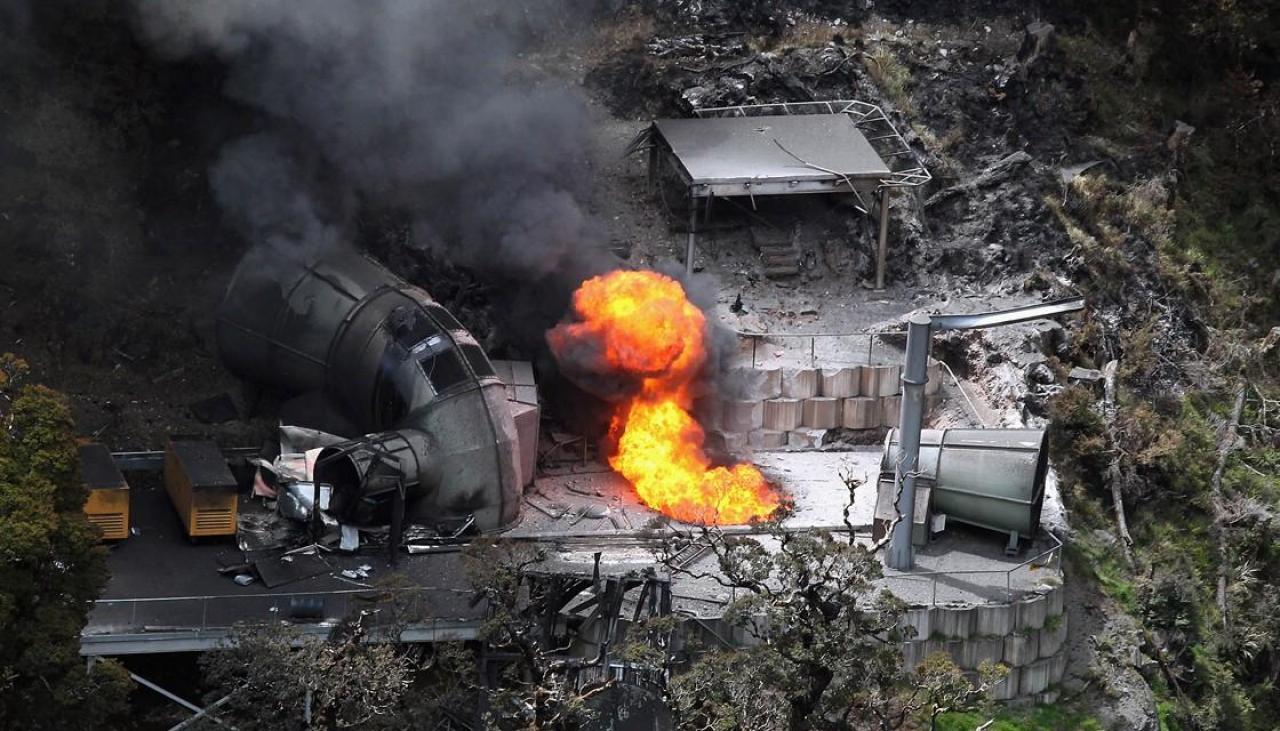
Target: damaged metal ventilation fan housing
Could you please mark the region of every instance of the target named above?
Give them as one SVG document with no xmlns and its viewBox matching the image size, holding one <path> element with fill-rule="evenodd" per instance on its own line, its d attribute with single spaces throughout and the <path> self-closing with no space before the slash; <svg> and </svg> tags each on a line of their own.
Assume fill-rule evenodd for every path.
<svg viewBox="0 0 1280 731">
<path fill-rule="evenodd" d="M 392 491 L 404 490 L 407 520 L 438 521 L 473 515 L 480 530 L 496 530 L 513 524 L 520 515 L 516 433 L 503 385 L 479 344 L 443 306 L 367 257 L 350 250 L 338 250 L 313 259 L 287 259 L 251 252 L 238 266 L 217 316 L 217 341 L 222 361 L 241 378 L 291 394 L 322 392 L 364 436 L 325 449 L 317 463 L 315 480 L 333 485 L 330 512 L 345 523 L 364 524 L 389 522 Z"/>
</svg>

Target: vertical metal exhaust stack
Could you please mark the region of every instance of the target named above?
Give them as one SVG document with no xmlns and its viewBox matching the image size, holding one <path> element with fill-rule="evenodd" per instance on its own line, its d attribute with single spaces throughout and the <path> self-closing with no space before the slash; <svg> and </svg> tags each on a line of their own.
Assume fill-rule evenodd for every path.
<svg viewBox="0 0 1280 731">
<path fill-rule="evenodd" d="M 404 489 L 407 520 L 437 521 L 474 515 L 479 530 L 498 530 L 518 520 L 520 493 L 516 432 L 503 385 L 479 344 L 445 308 L 377 263 L 351 250 L 340 250 L 312 259 L 271 258 L 251 252 L 238 266 L 217 316 L 217 342 L 222 361 L 241 378 L 291 394 L 322 392 L 333 402 L 364 436 L 326 449 L 318 460 L 315 479 L 333 486 L 331 509 L 342 521 L 355 524 L 386 523 L 389 519 L 388 489 Z"/>
</svg>

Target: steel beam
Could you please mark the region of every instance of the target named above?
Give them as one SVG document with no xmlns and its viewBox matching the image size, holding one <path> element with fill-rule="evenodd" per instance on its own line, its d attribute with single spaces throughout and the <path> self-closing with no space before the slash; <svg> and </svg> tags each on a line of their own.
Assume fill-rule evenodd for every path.
<svg viewBox="0 0 1280 731">
<path fill-rule="evenodd" d="M 887 265 L 887 243 L 890 203 L 890 190 L 887 186 L 881 188 L 879 206 L 879 229 L 877 246 L 876 277 L 875 289 L 884 290 Z"/>
<path fill-rule="evenodd" d="M 686 278 L 691 278 L 694 272 L 694 262 L 695 243 L 698 214 L 698 202 L 696 196 L 690 195 L 689 201 L 690 209 L 688 227 L 687 247 L 685 258 L 685 262 Z"/>
</svg>

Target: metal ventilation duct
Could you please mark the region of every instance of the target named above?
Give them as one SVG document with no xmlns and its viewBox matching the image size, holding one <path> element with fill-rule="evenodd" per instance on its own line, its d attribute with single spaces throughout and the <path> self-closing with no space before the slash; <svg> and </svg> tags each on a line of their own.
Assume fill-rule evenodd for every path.
<svg viewBox="0 0 1280 731">
<path fill-rule="evenodd" d="M 1044 429 L 944 429 L 921 431 L 917 477 L 933 482 L 932 510 L 964 523 L 1023 537 L 1034 536 L 1039 527 L 1048 467 L 1048 451 Z M 899 447 L 900 432 L 893 428 L 886 437 L 881 470 L 892 476 Z"/>
<path fill-rule="evenodd" d="M 481 531 L 508 526 L 520 517 L 516 433 L 502 384 L 481 347 L 445 308 L 377 263 L 346 249 L 313 260 L 270 259 L 252 254 L 239 264 L 217 316 L 217 342 L 223 362 L 241 378 L 294 394 L 321 391 L 331 398 L 366 437 L 327 448 L 318 461 L 315 480 L 333 485 L 332 512 L 351 524 L 387 521 L 389 490 L 404 488 L 409 519 L 438 520 L 474 515 Z"/>
</svg>

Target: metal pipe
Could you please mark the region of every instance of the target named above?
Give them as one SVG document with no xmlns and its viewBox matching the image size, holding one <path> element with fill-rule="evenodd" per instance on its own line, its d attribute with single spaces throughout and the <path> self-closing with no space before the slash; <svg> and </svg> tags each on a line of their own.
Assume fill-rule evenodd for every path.
<svg viewBox="0 0 1280 731">
<path fill-rule="evenodd" d="M 915 486 L 919 452 L 919 443 L 923 417 L 928 355 L 931 342 L 931 317 L 919 313 L 910 319 L 908 325 L 905 366 L 901 377 L 902 397 L 900 412 L 900 443 L 894 477 L 901 488 L 896 500 L 897 522 L 894 526 L 887 556 L 887 566 L 899 570 L 910 570 L 913 566 L 912 530 L 914 522 Z"/>
<path fill-rule="evenodd" d="M 1076 297 L 993 312 L 969 314 L 951 314 L 933 315 L 931 319 L 934 329 L 940 331 L 978 329 L 1017 323 L 1077 311 L 1084 309 L 1085 301 L 1083 297 Z"/>
<path fill-rule="evenodd" d="M 883 290 L 885 286 L 885 278 L 887 266 L 887 243 L 889 215 L 890 188 L 886 186 L 881 188 L 880 196 L 879 227 L 876 268 L 876 280 L 875 289 Z"/>
</svg>

